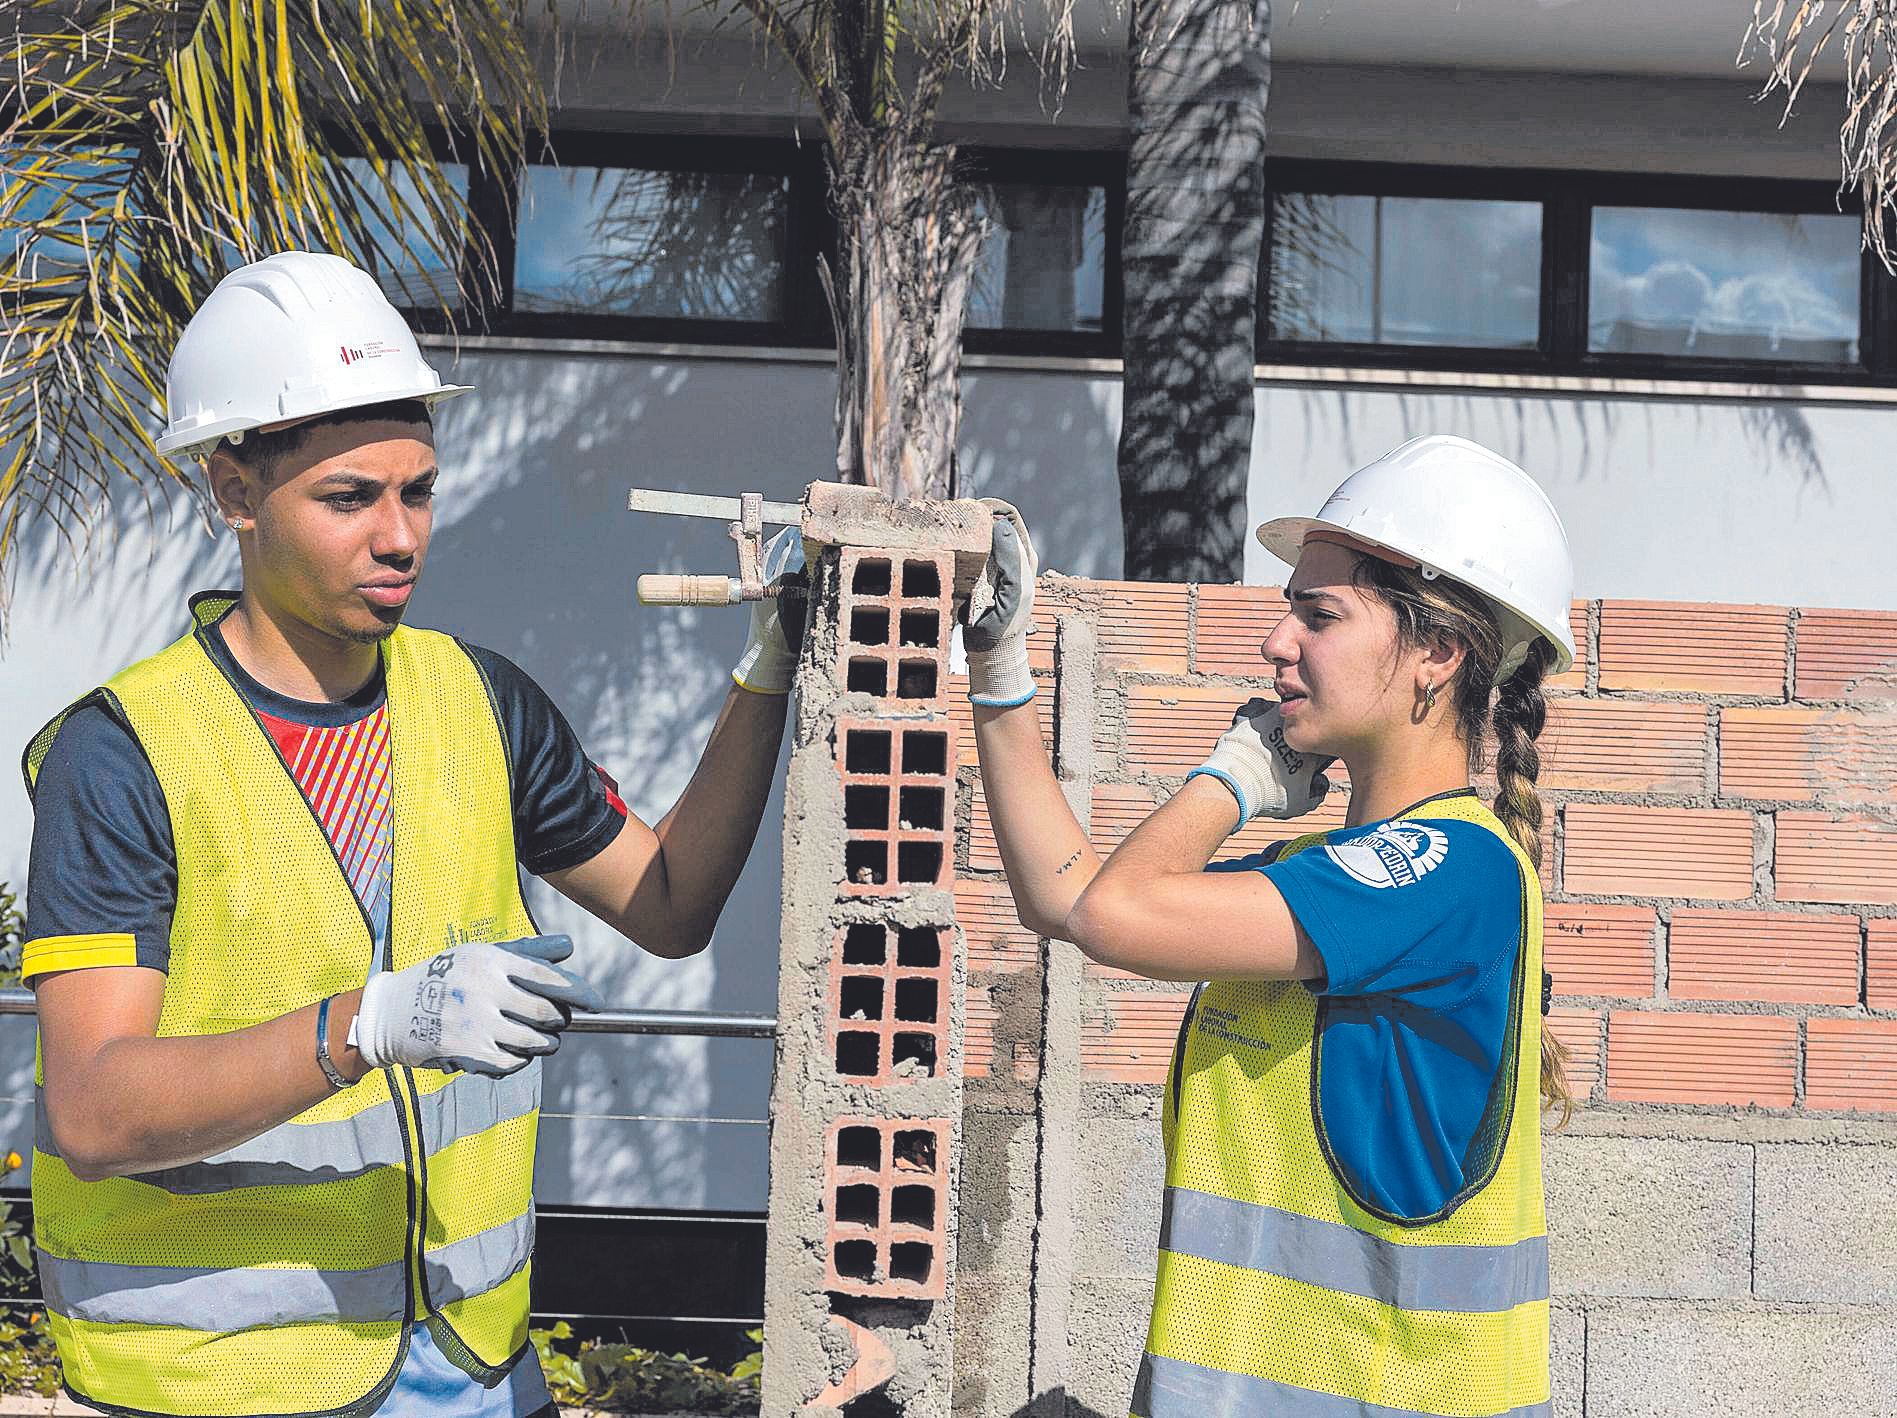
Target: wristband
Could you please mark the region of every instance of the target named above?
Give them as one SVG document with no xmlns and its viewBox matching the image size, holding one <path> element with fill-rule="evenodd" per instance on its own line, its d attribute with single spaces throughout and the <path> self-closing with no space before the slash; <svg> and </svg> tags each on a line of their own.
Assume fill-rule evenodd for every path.
<svg viewBox="0 0 1897 1418">
<path fill-rule="evenodd" d="M 322 1000 L 319 1006 L 316 1024 L 316 1059 L 328 1080 L 337 1091 L 350 1087 L 350 1082 L 338 1069 L 331 1055 L 329 1044 L 329 1015 L 334 996 Z"/>
</svg>

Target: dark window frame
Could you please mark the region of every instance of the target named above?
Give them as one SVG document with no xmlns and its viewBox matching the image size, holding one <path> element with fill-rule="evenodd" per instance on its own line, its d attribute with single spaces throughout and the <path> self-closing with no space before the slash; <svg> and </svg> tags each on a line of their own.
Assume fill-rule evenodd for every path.
<svg viewBox="0 0 1897 1418">
<path fill-rule="evenodd" d="M 1872 254 L 1861 253 L 1859 361 L 1843 364 L 1591 352 L 1586 348 L 1592 214 L 1596 207 L 1643 207 L 1754 213 L 1856 215 L 1861 209 L 1852 198 L 1840 202 L 1837 185 L 1824 181 L 1617 173 L 1558 169 L 1501 169 L 1276 159 L 1266 161 L 1268 199 L 1275 205 L 1281 192 L 1539 201 L 1542 205 L 1542 320 L 1535 350 L 1270 340 L 1270 251 L 1261 260 L 1257 358 L 1263 363 L 1759 384 L 1865 384 L 1897 381 L 1897 340 L 1892 339 L 1897 287 Z"/>
</svg>

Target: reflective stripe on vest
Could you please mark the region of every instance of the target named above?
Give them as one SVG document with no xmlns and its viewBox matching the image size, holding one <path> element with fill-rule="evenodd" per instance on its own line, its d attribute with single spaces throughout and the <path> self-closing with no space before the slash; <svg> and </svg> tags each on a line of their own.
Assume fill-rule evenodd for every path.
<svg viewBox="0 0 1897 1418">
<path fill-rule="evenodd" d="M 178 1196 L 207 1195 L 239 1188 L 304 1185 L 358 1176 L 377 1166 L 401 1166 L 405 1162 L 394 1102 L 386 1099 L 350 1117 L 329 1122 L 284 1124 L 201 1162 L 136 1174 L 134 1180 Z M 422 1132 L 432 1154 L 465 1137 L 471 1137 L 531 1112 L 539 1102 L 539 1075 L 527 1067 L 497 1081 L 461 1073 L 443 1089 L 420 1095 Z M 36 1089 L 36 1151 L 43 1156 L 59 1157 L 45 1113 L 43 1089 Z"/>
<path fill-rule="evenodd" d="M 537 1061 L 504 1080 L 384 1068 L 247 1142 L 190 1165 L 88 1183 L 70 1172 L 43 1125 L 33 1176 L 36 1228 L 51 1325 L 69 1387 L 80 1397 L 114 1409 L 164 1415 L 366 1414 L 382 1401 L 406 1351 L 409 1327 L 425 1317 L 444 1355 L 482 1382 L 492 1382 L 525 1348 L 533 1231 L 531 1183 L 541 1072 Z M 180 870 L 158 1036 L 207 1035 L 249 1027 L 362 985 L 374 963 L 370 926 L 331 845 L 261 725 L 194 633 L 116 676 L 96 697 L 140 740 L 166 800 Z M 519 891 L 508 752 L 488 687 L 476 662 L 451 637 L 402 627 L 383 644 L 395 823 L 388 963 L 399 970 L 466 941 L 506 941 L 536 933 Z M 230 604 L 222 595 L 192 602 L 199 628 Z M 36 774 L 58 721 L 30 746 L 28 780 Z"/>
<path fill-rule="evenodd" d="M 1423 803 L 1406 816 L 1474 823 L 1506 843 L 1518 866 L 1521 930 L 1510 963 L 1514 988 L 1491 1104 L 1496 1122 L 1487 1152 L 1470 1162 L 1471 1185 L 1444 1214 L 1405 1219 L 1372 1211 L 1335 1169 L 1315 1112 L 1323 1064 L 1322 1004 L 1298 981 L 1224 980 L 1201 986 L 1182 1028 L 1161 1116 L 1168 1170 L 1153 1314 L 1132 1411 L 1140 1418 L 1203 1418 L 1254 1413 L 1316 1418 L 1540 1418 L 1549 1413 L 1548 1254 L 1541 1188 L 1538 1083 L 1540 1032 L 1541 904 L 1537 875 L 1492 813 L 1470 794 Z M 1324 845 L 1320 833 L 1289 843 L 1279 858 Z"/>
<path fill-rule="evenodd" d="M 402 1320 L 405 1312 L 407 1266 L 403 1260 L 361 1270 L 258 1268 L 202 1268 L 71 1260 L 37 1253 L 47 1306 L 68 1318 L 103 1324 L 158 1324 L 215 1332 L 315 1321 L 349 1324 Z M 535 1222 L 531 1212 L 497 1227 L 431 1251 L 426 1259 L 431 1294 L 443 1305 L 495 1288 L 525 1266 L 532 1249 Z"/>
<path fill-rule="evenodd" d="M 1144 1357 L 1138 1373 L 1131 1409 L 1136 1418 L 1225 1418 L 1229 1415 L 1270 1415 L 1274 1418 L 1434 1418 L 1418 1412 L 1315 1391 L 1262 1378 L 1214 1369 L 1149 1354 Z M 1552 1418 L 1552 1400 L 1532 1403 L 1478 1418 Z"/>
<path fill-rule="evenodd" d="M 1547 1237 L 1533 1236 L 1502 1246 L 1454 1245 L 1410 1246 L 1386 1240 L 1355 1228 L 1270 1207 L 1170 1186 L 1166 1191 L 1159 1247 L 1163 1250 L 1260 1271 L 1409 1310 L 1475 1312 L 1499 1312 L 1549 1297 Z"/>
</svg>

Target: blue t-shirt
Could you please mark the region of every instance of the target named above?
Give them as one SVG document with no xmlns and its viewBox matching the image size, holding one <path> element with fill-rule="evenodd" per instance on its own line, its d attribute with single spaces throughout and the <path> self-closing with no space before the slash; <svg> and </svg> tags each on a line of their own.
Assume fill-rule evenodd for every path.
<svg viewBox="0 0 1897 1418">
<path fill-rule="evenodd" d="M 1319 997 L 1315 1057 L 1316 1122 L 1339 1179 L 1365 1209 L 1405 1222 L 1432 1218 L 1488 1179 L 1506 1135 L 1505 1100 L 1518 1020 L 1513 1019 L 1529 881 L 1495 822 L 1400 817 L 1326 833 L 1323 842 L 1285 856 L 1282 844 L 1251 857 L 1215 864 L 1218 870 L 1259 870 L 1277 887 L 1324 962 L 1325 978 L 1308 985 Z"/>
</svg>

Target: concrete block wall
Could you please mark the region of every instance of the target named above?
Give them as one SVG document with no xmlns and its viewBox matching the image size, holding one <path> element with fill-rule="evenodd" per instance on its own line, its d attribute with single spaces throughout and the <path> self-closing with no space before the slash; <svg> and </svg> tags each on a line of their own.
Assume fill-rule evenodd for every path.
<svg viewBox="0 0 1897 1418">
<path fill-rule="evenodd" d="M 1574 605 L 1578 665 L 1554 683 L 1543 751 L 1549 966 L 1582 1113 L 1547 1149 L 1557 1414 L 1897 1414 L 1897 982 L 1897 614 L 1607 601 Z M 969 1414 L 1124 1414 L 1147 1316 L 1160 1197 L 1159 1095 L 1188 991 L 1093 967 L 1067 945 L 1033 940 L 1007 906 L 959 682 L 949 685 L 949 714 L 960 722 L 956 904 L 967 960 L 957 1333 L 984 1341 L 955 1353 L 954 1411 Z M 1270 684 L 1258 647 L 1284 603 L 1272 588 L 1148 585 L 1044 578 L 1036 656 L 1044 729 L 1065 791 L 1098 846 L 1109 849 L 1203 757 L 1239 702 Z M 1259 848 L 1285 830 L 1254 823 L 1227 845 L 1234 855 Z M 1342 824 L 1348 784 L 1312 822 Z"/>
</svg>

